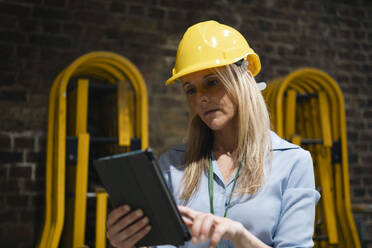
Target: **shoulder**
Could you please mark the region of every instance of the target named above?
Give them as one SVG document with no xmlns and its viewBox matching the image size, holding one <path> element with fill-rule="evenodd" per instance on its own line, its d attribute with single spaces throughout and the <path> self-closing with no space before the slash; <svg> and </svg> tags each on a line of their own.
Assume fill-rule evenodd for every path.
<svg viewBox="0 0 372 248">
<path fill-rule="evenodd" d="M 311 159 L 311 157 L 310 152 L 304 149 L 300 146 L 292 143 L 284 139 L 277 135 L 274 131 L 270 131 L 271 135 L 272 143 L 272 150 L 275 151 L 286 151 L 286 153 L 296 154 L 298 156 L 305 158 L 310 156 Z"/>
<path fill-rule="evenodd" d="M 304 149 L 300 146 L 292 143 L 278 136 L 275 132 L 271 131 L 272 145 L 272 149 L 274 152 L 274 160 L 275 160 L 279 159 L 282 164 L 288 164 L 288 163 L 292 164 L 296 163 L 300 161 L 303 162 L 312 162 L 311 156 L 310 152 Z"/>
<path fill-rule="evenodd" d="M 274 131 L 270 131 L 272 143 L 272 150 L 281 150 L 296 149 L 300 149 L 301 147 L 295 144 L 291 143 L 277 135 Z"/>
<path fill-rule="evenodd" d="M 184 167 L 185 157 L 185 153 L 186 149 L 185 145 L 179 145 L 171 148 L 162 154 L 161 155 L 159 159 L 159 164 L 162 170 L 165 171 L 170 170 L 171 167 L 180 168 Z"/>
<path fill-rule="evenodd" d="M 313 176 L 314 178 L 313 167 L 313 161 L 310 152 L 295 144 L 293 144 L 279 137 L 275 132 L 271 132 L 272 136 L 272 148 L 274 152 L 273 157 L 272 169 L 277 173 L 275 174 L 281 175 L 287 180 L 288 186 L 292 187 L 298 185 L 302 179 L 303 180 L 302 184 L 312 186 Z"/>
</svg>

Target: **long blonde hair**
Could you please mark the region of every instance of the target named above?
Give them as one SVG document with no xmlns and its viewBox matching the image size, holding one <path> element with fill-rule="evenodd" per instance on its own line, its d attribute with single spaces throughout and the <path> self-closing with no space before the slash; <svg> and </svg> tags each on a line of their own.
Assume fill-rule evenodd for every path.
<svg viewBox="0 0 372 248">
<path fill-rule="evenodd" d="M 236 148 L 232 155 L 234 163 L 239 160 L 242 164 L 235 192 L 241 195 L 245 193 L 256 194 L 263 184 L 264 174 L 264 169 L 266 158 L 269 160 L 270 166 L 272 160 L 270 126 L 269 116 L 265 102 L 253 76 L 246 67 L 232 64 L 225 66 L 212 69 L 221 81 L 233 101 L 237 106 L 238 127 Z M 199 186 L 203 171 L 208 174 L 209 164 L 209 159 L 213 146 L 213 131 L 202 121 L 198 115 L 193 114 L 190 118 L 186 140 L 185 168 L 182 181 L 183 191 L 181 195 L 181 199 L 187 202 L 195 192 Z"/>
</svg>

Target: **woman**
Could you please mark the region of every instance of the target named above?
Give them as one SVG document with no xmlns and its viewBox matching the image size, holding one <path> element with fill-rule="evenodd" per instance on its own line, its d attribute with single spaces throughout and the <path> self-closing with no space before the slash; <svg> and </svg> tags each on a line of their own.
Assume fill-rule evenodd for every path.
<svg viewBox="0 0 372 248">
<path fill-rule="evenodd" d="M 316 204 L 320 196 L 314 188 L 313 164 L 310 153 L 298 146 L 285 141 L 271 131 L 268 113 L 260 89 L 264 88 L 262 84 L 256 84 L 254 77 L 260 70 L 260 60 L 240 33 L 231 27 L 212 21 L 195 24 L 188 29 L 178 47 L 176 63 L 172 76 L 165 84 L 180 80 L 190 106 L 191 114 L 186 145 L 173 148 L 161 156 L 160 162 L 169 187 L 179 205 L 179 209 L 192 234 L 192 242 L 188 242 L 185 246 L 200 247 L 247 247 L 313 247 L 312 238 Z M 151 230 L 148 217 L 143 217 L 141 210 L 131 211 L 128 205 L 111 211 L 107 221 L 108 230 L 107 235 L 111 243 L 116 247 L 131 247 Z"/>
</svg>

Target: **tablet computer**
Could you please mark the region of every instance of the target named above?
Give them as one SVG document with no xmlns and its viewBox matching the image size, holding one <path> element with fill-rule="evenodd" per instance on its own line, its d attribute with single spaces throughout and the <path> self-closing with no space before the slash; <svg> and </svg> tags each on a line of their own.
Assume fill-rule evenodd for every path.
<svg viewBox="0 0 372 248">
<path fill-rule="evenodd" d="M 115 208 L 127 204 L 131 205 L 131 209 L 142 209 L 144 213 L 149 219 L 152 227 L 149 233 L 135 245 L 138 246 L 144 246 L 163 245 L 167 244 L 174 245 L 182 245 L 191 238 L 189 231 L 180 214 L 174 199 L 167 186 L 164 178 L 159 166 L 151 149 L 134 151 L 101 158 L 94 161 L 94 165 L 103 184 Z"/>
</svg>

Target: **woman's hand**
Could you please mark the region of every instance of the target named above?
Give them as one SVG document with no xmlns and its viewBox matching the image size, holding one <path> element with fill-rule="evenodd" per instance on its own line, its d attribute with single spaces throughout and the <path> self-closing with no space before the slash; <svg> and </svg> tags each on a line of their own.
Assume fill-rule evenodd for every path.
<svg viewBox="0 0 372 248">
<path fill-rule="evenodd" d="M 242 235 L 244 235 L 246 230 L 241 223 L 234 221 L 230 219 L 221 217 L 208 213 L 204 213 L 198 212 L 186 207 L 182 206 L 178 206 L 178 207 L 186 224 L 192 233 L 192 243 L 196 243 L 199 239 L 203 244 L 208 237 L 210 240 L 210 247 L 215 247 L 222 238 L 230 241 L 236 246 L 241 243 Z"/>
<path fill-rule="evenodd" d="M 151 227 L 152 226 L 148 225 L 149 221 L 148 217 L 143 217 L 143 210 L 138 210 L 132 211 L 128 205 L 124 205 L 115 209 L 111 211 L 107 219 L 107 236 L 112 246 L 119 248 L 124 248 L 128 247 L 132 248 L 140 240 L 150 231 Z"/>
</svg>

